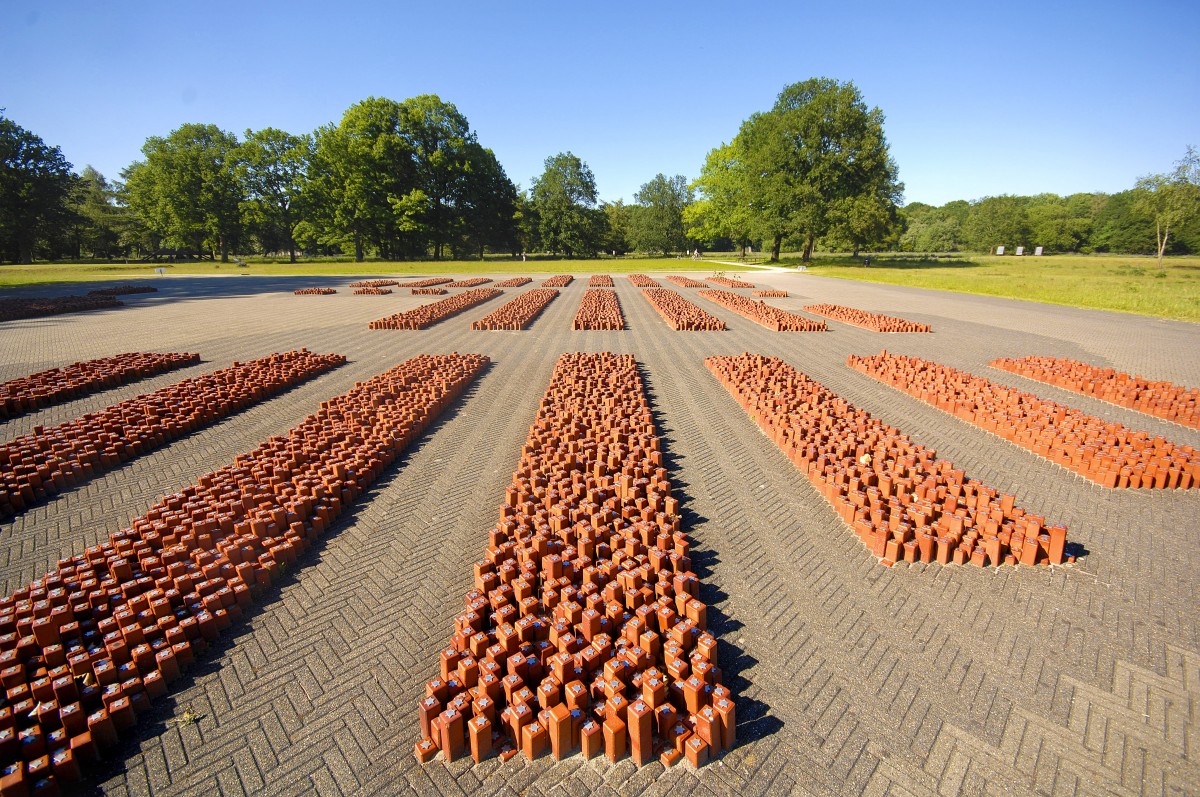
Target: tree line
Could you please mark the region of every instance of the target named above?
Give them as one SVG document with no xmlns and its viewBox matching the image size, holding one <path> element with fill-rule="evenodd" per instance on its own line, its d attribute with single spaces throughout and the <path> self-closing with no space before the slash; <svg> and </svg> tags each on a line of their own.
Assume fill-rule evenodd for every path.
<svg viewBox="0 0 1200 797">
<path fill-rule="evenodd" d="M 660 173 L 641 186 L 632 203 L 600 201 L 591 168 L 571 151 L 551 155 L 525 191 L 513 182 L 454 105 L 430 94 L 399 101 L 370 97 L 348 108 L 339 121 L 302 135 L 276 129 L 246 130 L 241 137 L 210 124 L 188 124 L 145 141 L 141 157 L 112 181 L 89 166 L 77 175 L 59 150 L 0 114 L 0 259 L 17 262 L 45 259 L 196 257 L 228 258 L 232 253 L 397 259 L 482 257 L 486 253 L 544 252 L 569 257 L 636 252 L 669 254 L 699 248 L 721 251 L 754 247 L 778 259 L 781 252 L 888 250 L 919 252 L 990 251 L 995 245 L 1041 247 L 1050 252 L 1186 253 L 1200 250 L 1200 158 L 1192 148 L 1170 173 L 1143 178 L 1130 190 L 1114 194 L 1003 196 L 943 204 L 901 203 L 903 187 L 884 135 L 882 110 L 868 107 L 854 83 L 818 78 L 785 87 L 772 108 L 747 118 L 731 141 L 711 150 L 695 180 Z"/>
<path fill-rule="evenodd" d="M 972 202 L 957 200 L 938 206 L 912 202 L 902 209 L 902 226 L 891 243 L 897 250 L 911 252 L 986 252 L 1001 244 L 1009 248 L 1042 246 L 1048 253 L 1194 254 L 1200 252 L 1200 161 L 1191 147 L 1172 173 L 1141 179 L 1135 187 L 1118 193 L 1079 193 L 1064 197 L 1053 194 L 989 197 Z"/>
</svg>

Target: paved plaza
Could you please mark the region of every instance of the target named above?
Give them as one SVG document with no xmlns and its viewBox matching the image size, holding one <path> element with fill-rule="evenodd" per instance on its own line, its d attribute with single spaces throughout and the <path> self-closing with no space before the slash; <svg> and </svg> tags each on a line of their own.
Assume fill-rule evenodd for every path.
<svg viewBox="0 0 1200 797">
<path fill-rule="evenodd" d="M 371 490 L 180 680 L 85 787 L 110 795 L 471 794 L 1200 795 L 1200 490 L 1108 490 L 845 366 L 847 355 L 888 351 L 925 357 L 1184 444 L 1200 446 L 1200 432 L 990 368 L 997 356 L 1057 355 L 1188 386 L 1200 385 L 1200 324 L 766 271 L 741 275 L 758 286 L 790 291 L 770 304 L 789 310 L 824 301 L 929 323 L 932 334 L 881 334 L 831 321 L 826 333 L 774 333 L 685 289 L 666 284 L 729 325 L 726 332 L 673 332 L 623 275 L 613 275 L 628 329 L 620 332 L 571 331 L 588 275 L 579 275 L 525 332 L 471 331 L 470 324 L 549 275 L 422 331 L 369 331 L 366 323 L 440 297 L 350 295 L 349 278 L 167 277 L 146 280 L 160 292 L 122 297 L 124 308 L 0 324 L 0 381 L 71 362 L 129 351 L 195 351 L 204 362 L 7 421 L 0 426 L 5 441 L 236 361 L 301 347 L 346 355 L 350 363 L 135 460 L 0 525 L 0 578 L 6 595 L 129 523 L 157 500 L 295 425 L 324 401 L 419 353 L 473 352 L 489 355 L 492 365 Z M 679 495 L 725 679 L 737 699 L 737 747 L 701 770 L 571 758 L 418 764 L 412 751 L 420 732 L 416 706 L 448 640 L 556 360 L 571 350 L 631 353 L 640 361 Z M 1016 495 L 1018 505 L 1066 527 L 1075 565 L 1056 567 L 882 566 L 703 365 L 705 356 L 746 352 L 776 355 L 990 486 Z M 9 295 L 87 292 L 79 285 L 10 291 Z M 292 289 L 317 285 L 337 287 L 335 296 L 293 296 Z"/>
</svg>

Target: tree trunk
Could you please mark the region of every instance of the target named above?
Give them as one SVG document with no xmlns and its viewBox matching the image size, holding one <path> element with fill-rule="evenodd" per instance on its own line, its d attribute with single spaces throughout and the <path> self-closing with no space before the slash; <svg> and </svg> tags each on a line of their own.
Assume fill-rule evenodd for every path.
<svg viewBox="0 0 1200 797">
<path fill-rule="evenodd" d="M 480 243 L 479 248 L 479 257 L 480 261 L 484 261 L 484 250 L 485 248 L 483 243 Z"/>
<path fill-rule="evenodd" d="M 289 207 L 284 207 L 284 228 L 288 242 L 290 263 L 296 263 L 296 246 L 293 233 L 294 227 Z"/>
<path fill-rule="evenodd" d="M 806 263 L 810 261 L 814 246 L 814 235 L 810 232 L 806 234 L 805 243 L 802 255 L 802 261 Z"/>
<path fill-rule="evenodd" d="M 355 252 L 355 256 L 356 262 L 363 262 L 364 258 L 363 246 L 361 232 L 356 232 L 354 236 Z"/>
<path fill-rule="evenodd" d="M 229 263 L 227 239 L 223 234 L 219 239 L 221 258 L 221 263 Z"/>
<path fill-rule="evenodd" d="M 1161 229 L 1160 225 L 1156 221 L 1156 236 L 1158 240 L 1158 255 L 1157 259 L 1158 265 L 1161 268 L 1166 245 L 1169 235 L 1169 224 L 1165 230 Z"/>
<path fill-rule="evenodd" d="M 773 240 L 771 256 L 770 260 L 777 263 L 780 259 L 782 239 L 782 235 L 775 235 Z"/>
</svg>

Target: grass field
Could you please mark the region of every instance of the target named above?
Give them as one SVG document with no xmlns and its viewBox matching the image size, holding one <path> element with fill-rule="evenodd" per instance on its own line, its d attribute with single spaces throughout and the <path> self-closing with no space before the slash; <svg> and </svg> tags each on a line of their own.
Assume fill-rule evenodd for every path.
<svg viewBox="0 0 1200 797">
<path fill-rule="evenodd" d="M 905 259 L 872 255 L 872 265 L 864 268 L 859 260 L 842 257 L 818 257 L 808 267 L 812 273 L 825 276 L 1019 299 L 1079 307 L 1133 313 L 1200 323 L 1200 257 L 1184 256 L 1165 259 L 1161 270 L 1153 257 L 1068 255 L 1029 257 L 963 255 L 961 259 L 941 260 Z M 784 262 L 795 265 L 800 260 L 785 258 Z"/>
<path fill-rule="evenodd" d="M 490 257 L 482 261 L 341 262 L 317 261 L 290 264 L 286 262 L 251 262 L 244 269 L 233 263 L 198 262 L 173 264 L 134 263 L 126 264 L 89 263 L 74 264 L 38 263 L 31 265 L 0 265 L 0 288 L 50 283 L 156 278 L 155 268 L 164 267 L 168 275 L 227 275 L 245 274 L 283 276 L 357 276 L 495 273 L 531 274 L 544 273 L 631 273 L 645 271 L 692 271 L 737 270 L 736 267 L 686 259 L 662 258 L 551 259 L 531 258 L 526 262 L 508 257 Z"/>
</svg>

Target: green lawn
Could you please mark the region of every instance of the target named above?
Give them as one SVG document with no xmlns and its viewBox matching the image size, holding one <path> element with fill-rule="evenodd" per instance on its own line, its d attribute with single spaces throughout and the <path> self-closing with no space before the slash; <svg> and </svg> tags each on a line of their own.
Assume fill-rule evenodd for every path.
<svg viewBox="0 0 1200 797">
<path fill-rule="evenodd" d="M 284 262 L 250 262 L 247 267 L 239 267 L 234 263 L 127 264 L 81 264 L 37 263 L 30 265 L 0 265 L 0 288 L 34 284 L 156 278 L 155 267 L 165 267 L 167 275 L 234 275 L 241 274 L 287 276 L 396 276 L 436 274 L 509 273 L 515 274 L 600 273 L 625 273 L 659 271 L 734 271 L 738 267 L 674 258 L 640 258 L 570 259 L 530 258 L 527 262 L 507 257 L 490 257 L 483 261 L 340 262 L 314 261 L 291 264 Z"/>
<path fill-rule="evenodd" d="M 1069 255 L 1030 257 L 971 255 L 946 260 L 902 259 L 891 255 L 871 256 L 872 264 L 869 268 L 847 257 L 817 257 L 809 266 L 809 272 L 824 276 L 1019 299 L 1079 307 L 1133 313 L 1194 322 L 1200 321 L 1200 256 L 1165 257 L 1161 270 L 1153 257 Z M 783 262 L 795 265 L 799 259 L 785 258 Z"/>
</svg>

